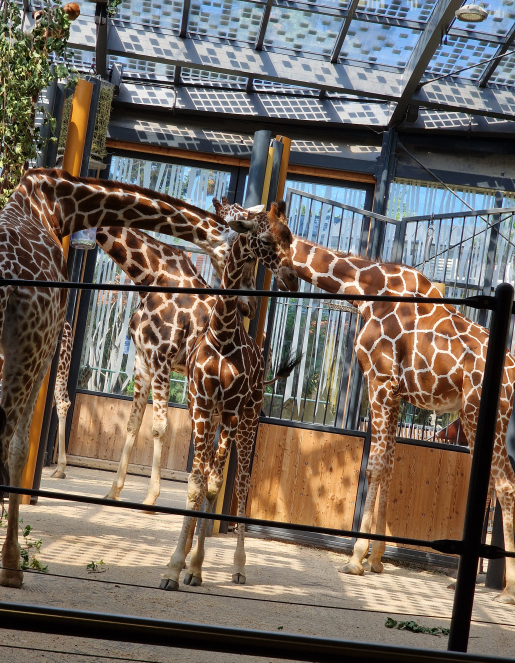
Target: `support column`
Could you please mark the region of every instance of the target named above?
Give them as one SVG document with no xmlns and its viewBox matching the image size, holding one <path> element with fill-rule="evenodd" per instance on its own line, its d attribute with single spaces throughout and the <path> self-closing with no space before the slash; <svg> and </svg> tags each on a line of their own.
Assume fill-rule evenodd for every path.
<svg viewBox="0 0 515 663">
<path fill-rule="evenodd" d="M 67 139 L 63 163 L 63 169 L 76 176 L 80 174 L 80 168 L 84 149 L 89 111 L 93 88 L 92 84 L 84 80 L 79 80 L 74 95 L 71 112 Z M 27 463 L 22 476 L 22 488 L 32 488 L 36 467 L 50 377 L 50 369 L 45 378 L 37 400 L 29 433 L 29 453 Z M 66 258 L 69 250 L 69 237 L 64 237 L 63 242 L 63 252 Z M 21 504 L 30 504 L 30 496 L 21 496 Z"/>
<path fill-rule="evenodd" d="M 395 174 L 395 149 L 397 141 L 397 132 L 393 129 L 388 129 L 383 135 L 383 139 L 381 153 L 377 163 L 376 176 L 377 181 L 374 196 L 372 211 L 377 214 L 386 215 L 390 184 Z M 385 234 L 386 227 L 384 222 L 368 218 L 364 218 L 363 222 L 362 239 L 362 252 L 366 252 L 367 257 L 375 259 L 379 257 L 381 252 Z"/>
</svg>

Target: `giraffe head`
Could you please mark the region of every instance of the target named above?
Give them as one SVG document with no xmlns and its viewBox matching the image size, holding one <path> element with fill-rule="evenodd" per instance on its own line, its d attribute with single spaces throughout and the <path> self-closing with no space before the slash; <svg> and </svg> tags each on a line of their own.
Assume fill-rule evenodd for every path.
<svg viewBox="0 0 515 663">
<path fill-rule="evenodd" d="M 234 213 L 226 219 L 232 229 L 237 232 L 246 236 L 248 249 L 255 259 L 259 260 L 274 273 L 278 283 L 279 289 L 286 291 L 298 291 L 298 280 L 291 256 L 291 245 L 293 237 L 287 225 L 287 219 L 285 215 L 285 203 L 282 201 L 278 203 L 273 203 L 269 212 L 263 211 L 261 206 L 247 210 L 243 213 Z"/>
<path fill-rule="evenodd" d="M 240 214 L 241 218 L 247 219 L 253 208 L 247 209 L 236 203 L 231 204 L 225 195 L 221 202 L 216 198 L 211 199 L 216 214 L 225 220 Z M 256 271 L 256 260 L 253 258 L 246 262 L 243 271 L 241 283 L 242 289 L 252 290 L 256 290 L 256 283 L 255 279 Z M 238 309 L 242 316 L 250 319 L 254 319 L 257 309 L 257 297 L 252 297 L 240 296 L 238 302 Z M 258 206 L 262 209 L 263 209 L 263 206 Z"/>
</svg>

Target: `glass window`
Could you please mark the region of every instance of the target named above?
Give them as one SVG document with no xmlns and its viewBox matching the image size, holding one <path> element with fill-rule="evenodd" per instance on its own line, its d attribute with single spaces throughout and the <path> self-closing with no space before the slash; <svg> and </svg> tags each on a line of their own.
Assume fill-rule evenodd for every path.
<svg viewBox="0 0 515 663">
<path fill-rule="evenodd" d="M 347 368 L 352 357 L 352 351 L 356 326 L 356 314 L 340 303 L 317 299 L 318 288 L 300 280 L 300 292 L 313 292 L 313 298 L 305 300 L 278 298 L 276 306 L 271 336 L 268 378 L 273 377 L 280 363 L 288 353 L 302 353 L 301 363 L 286 381 L 280 381 L 266 388 L 264 411 L 268 416 L 330 426 L 343 424 L 350 384 Z M 341 204 L 364 208 L 367 191 L 357 188 L 288 180 L 286 196 L 288 203 L 289 226 L 294 233 L 317 243 L 344 251 L 358 252 L 361 233 L 362 216 L 343 209 Z"/>
<path fill-rule="evenodd" d="M 401 67 L 405 67 L 414 48 L 420 36 L 421 31 L 376 23 L 371 23 L 355 20 L 351 24 L 341 50 L 340 59 L 348 59 Z"/>
<path fill-rule="evenodd" d="M 190 8 L 188 26 L 188 31 L 192 34 L 203 35 L 247 42 L 256 42 L 263 12 L 263 5 L 241 0 L 234 0 L 221 2 L 220 0 L 204 0 L 200 1 L 193 1 Z"/>
<path fill-rule="evenodd" d="M 358 7 L 358 11 L 363 11 L 390 18 L 427 22 L 436 4 L 436 0 L 392 0 L 388 1 L 382 0 L 360 0 Z"/>
<path fill-rule="evenodd" d="M 130 317 L 140 302 L 137 293 L 100 292 L 92 292 L 79 378 L 79 388 L 106 393 L 132 395 L 134 387 L 134 369 L 135 347 L 129 332 Z M 212 204 L 213 197 L 220 198 L 228 193 L 230 174 L 225 171 L 122 157 L 113 157 L 111 165 L 110 178 L 120 182 L 140 185 L 187 201 L 209 211 L 214 211 Z M 94 279 L 94 283 L 131 283 L 126 275 L 107 254 L 99 249 Z M 171 236 L 149 233 L 165 243 L 182 246 L 186 249 L 194 265 L 208 283 L 212 282 L 213 274 L 211 262 L 196 246 L 190 245 Z M 171 378 L 169 397 L 170 402 L 185 404 L 187 394 L 185 376 L 174 373 Z"/>
<path fill-rule="evenodd" d="M 329 15 L 305 11 L 299 11 L 278 7 L 273 7 L 271 13 L 265 39 L 265 45 L 277 48 L 283 48 L 326 55 L 330 55 L 336 41 L 343 19 Z"/>
<path fill-rule="evenodd" d="M 455 70 L 470 66 L 493 57 L 497 50 L 498 45 L 484 41 L 480 41 L 464 37 L 448 36 L 445 40 L 436 50 L 434 55 L 426 70 L 436 75 L 449 73 Z M 468 78 L 475 80 L 479 78 L 484 69 L 484 65 L 459 73 L 459 77 Z"/>
</svg>

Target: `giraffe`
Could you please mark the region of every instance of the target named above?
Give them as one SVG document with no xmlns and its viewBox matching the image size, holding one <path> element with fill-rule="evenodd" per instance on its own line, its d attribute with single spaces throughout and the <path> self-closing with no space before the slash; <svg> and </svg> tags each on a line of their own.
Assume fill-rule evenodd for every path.
<svg viewBox="0 0 515 663">
<path fill-rule="evenodd" d="M 130 322 L 130 332 L 136 349 L 134 397 L 127 426 L 127 436 L 115 479 L 107 498 L 118 499 L 124 484 L 131 453 L 139 432 L 150 390 L 152 387 L 154 451 L 150 483 L 144 504 L 154 504 L 160 492 L 160 480 L 162 448 L 168 429 L 168 396 L 171 371 L 186 374 L 186 358 L 198 334 L 206 323 L 215 300 L 213 296 L 203 296 L 161 293 L 140 293 L 141 301 Z M 160 241 L 141 231 L 130 228 L 108 227 L 97 231 L 96 241 L 99 247 L 113 259 L 135 284 L 150 286 L 162 286 L 200 288 L 208 287 L 183 250 Z M 58 396 L 56 387 L 56 398 L 59 421 L 59 462 L 53 477 L 65 478 L 66 457 L 64 431 L 69 401 Z M 242 285 L 245 289 L 253 289 L 255 285 L 254 262 L 245 264 Z M 255 312 L 255 298 L 238 299 L 238 307 L 253 316 Z M 62 361 L 59 366 L 58 376 L 60 383 L 67 383 L 69 367 Z M 235 204 L 234 210 L 246 214 L 250 212 Z M 229 206 L 221 210 L 225 215 L 233 208 Z M 215 208 L 220 204 L 214 198 Z"/>
<path fill-rule="evenodd" d="M 442 297 L 440 291 L 419 271 L 403 265 L 383 263 L 327 249 L 295 236 L 292 247 L 292 259 L 299 277 L 329 292 L 341 294 L 359 310 L 364 322 L 355 344 L 356 358 L 367 383 L 371 414 L 372 440 L 367 470 L 368 488 L 360 532 L 371 532 L 375 504 L 380 487 L 376 533 L 385 534 L 388 496 L 393 471 L 397 421 L 401 398 L 419 408 L 435 410 L 439 414 L 458 411 L 462 430 L 472 453 L 489 332 L 447 305 L 352 301 L 352 294 Z M 514 524 L 515 474 L 511 467 L 505 443 L 507 427 L 512 408 L 515 376 L 515 359 L 507 351 L 490 482 L 490 498 L 495 490 L 503 512 L 506 551 L 515 551 Z M 364 563 L 369 547 L 369 540 L 359 539 L 355 544 L 352 558 L 340 571 L 361 576 L 366 569 L 378 573 L 384 569 L 381 560 L 386 544 L 373 541 L 369 558 Z M 515 560 L 506 558 L 506 588 L 497 598 L 500 602 L 515 604 Z"/>
<path fill-rule="evenodd" d="M 54 392 L 54 396 L 58 421 L 58 465 L 50 477 L 57 478 L 65 478 L 66 459 L 65 442 L 65 430 L 67 413 L 71 404 L 68 393 L 68 380 L 72 351 L 73 337 L 72 328 L 68 321 L 64 322 L 63 331 L 60 349 L 59 360 Z"/>
<path fill-rule="evenodd" d="M 125 226 L 157 231 L 192 241 L 219 259 L 223 250 L 219 242 L 231 234 L 224 220 L 180 200 L 139 187 L 90 178 L 77 178 L 57 169 L 28 169 L 0 214 L 0 273 L 6 278 L 52 281 L 67 281 L 66 263 L 60 242 L 64 236 L 82 229 L 104 226 Z M 8 462 L 11 485 L 19 486 L 28 454 L 28 433 L 37 396 L 51 362 L 59 333 L 63 325 L 67 295 L 64 289 L 3 286 L 0 290 L 0 314 L 1 348 L 5 357 L 1 401 L 6 417 L 6 425 L 0 437 L 1 480 L 5 482 L 5 463 Z M 1 586 L 20 587 L 23 581 L 18 542 L 19 496 L 11 493 L 9 497 L 9 518 L 2 554 Z"/>
<path fill-rule="evenodd" d="M 232 442 L 236 446 L 238 465 L 235 488 L 238 505 L 238 515 L 244 515 L 249 484 L 249 468 L 254 437 L 257 426 L 264 394 L 264 362 L 261 349 L 247 333 L 237 312 L 235 296 L 218 296 L 211 312 L 208 324 L 198 337 L 187 359 L 188 379 L 188 403 L 193 426 L 194 458 L 189 478 L 186 508 L 199 511 L 204 498 L 207 498 L 206 511 L 211 512 L 223 481 L 223 470 Z M 280 290 L 298 290 L 298 282 L 291 259 L 290 249 L 292 236 L 287 226 L 283 203 L 273 203 L 270 212 L 251 215 L 244 221 L 239 214 L 230 222 L 231 226 L 242 233 L 234 243 L 222 279 L 222 289 L 239 289 L 245 263 L 252 257 L 262 261 L 276 276 Z M 185 517 L 177 545 L 160 585 L 160 589 L 177 590 L 180 573 L 191 548 L 196 519 L 192 517 Z M 196 546 L 191 556 L 184 582 L 192 586 L 201 585 L 207 520 L 202 520 Z M 244 526 L 239 525 L 232 577 L 236 584 L 245 584 Z M 214 451 L 214 435 L 219 422 L 221 427 L 217 449 Z"/>
</svg>

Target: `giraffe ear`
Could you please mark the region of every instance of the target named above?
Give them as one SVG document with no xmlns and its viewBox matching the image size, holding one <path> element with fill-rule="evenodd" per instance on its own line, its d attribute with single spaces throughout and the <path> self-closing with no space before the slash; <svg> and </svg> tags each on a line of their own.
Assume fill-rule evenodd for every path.
<svg viewBox="0 0 515 663">
<path fill-rule="evenodd" d="M 250 214 L 257 214 L 262 212 L 266 209 L 264 204 L 259 204 L 261 205 L 256 205 L 252 207 L 246 209 L 246 211 Z"/>
</svg>

